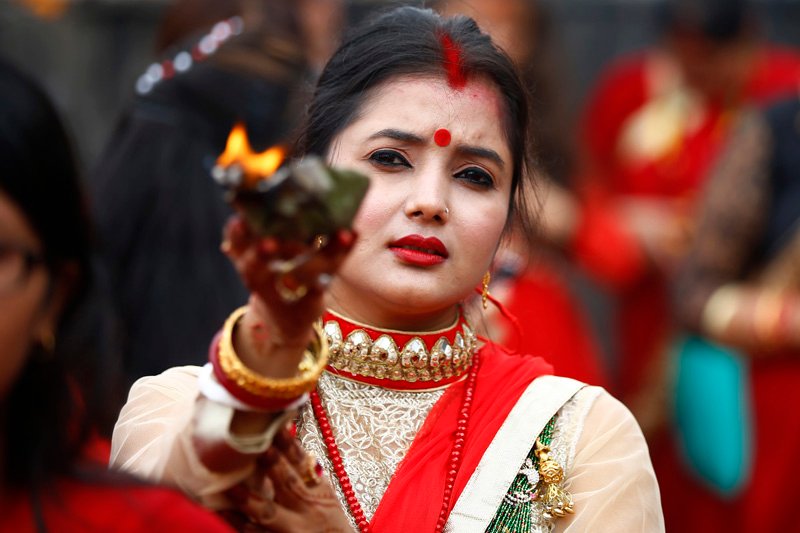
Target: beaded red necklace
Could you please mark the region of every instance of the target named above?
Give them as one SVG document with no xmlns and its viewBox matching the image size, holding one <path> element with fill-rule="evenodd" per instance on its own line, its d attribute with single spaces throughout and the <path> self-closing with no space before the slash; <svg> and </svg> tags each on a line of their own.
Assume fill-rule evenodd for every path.
<svg viewBox="0 0 800 533">
<path fill-rule="evenodd" d="M 460 468 L 471 406 L 480 361 L 479 354 L 475 353 L 467 380 L 454 439 L 449 458 L 446 481 L 442 505 L 435 529 L 435 533 L 441 533 L 444 529 L 446 523 L 456 477 Z M 319 394 L 316 390 L 311 393 L 312 408 L 322 434 L 324 442 L 336 476 L 345 497 L 346 502 L 360 532 L 367 533 L 371 531 L 370 525 L 356 496 L 348 475 L 344 468 L 341 455 Z"/>
</svg>

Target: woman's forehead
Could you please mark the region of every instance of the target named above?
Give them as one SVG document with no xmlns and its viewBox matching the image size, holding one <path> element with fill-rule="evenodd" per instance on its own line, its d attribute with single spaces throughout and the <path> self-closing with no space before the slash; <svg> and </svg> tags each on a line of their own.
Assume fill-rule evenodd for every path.
<svg viewBox="0 0 800 533">
<path fill-rule="evenodd" d="M 426 76 L 404 76 L 393 78 L 375 88 L 362 105 L 359 115 L 354 124 L 364 131 L 389 127 L 406 130 L 419 135 L 433 135 L 435 131 L 445 128 L 451 132 L 454 142 L 461 140 L 467 142 L 490 141 L 494 144 L 505 144 L 503 132 L 503 101 L 496 86 L 483 77 L 469 78 L 462 88 L 452 88 L 444 77 Z"/>
<path fill-rule="evenodd" d="M 434 75 L 405 75 L 392 77 L 373 88 L 364 103 L 365 108 L 378 102 L 388 103 L 393 107 L 401 107 L 397 104 L 409 103 L 409 100 L 397 101 L 391 99 L 399 95 L 415 99 L 419 105 L 428 104 L 444 108 L 451 107 L 455 104 L 464 103 L 501 108 L 503 104 L 498 87 L 488 78 L 484 76 L 469 77 L 463 86 L 452 86 L 444 76 Z"/>
</svg>

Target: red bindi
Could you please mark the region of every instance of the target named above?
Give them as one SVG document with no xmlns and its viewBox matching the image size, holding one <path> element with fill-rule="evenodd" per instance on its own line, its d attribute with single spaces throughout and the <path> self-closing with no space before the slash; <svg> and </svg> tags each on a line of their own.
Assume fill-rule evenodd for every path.
<svg viewBox="0 0 800 533">
<path fill-rule="evenodd" d="M 451 134 L 448 129 L 443 128 L 435 131 L 434 136 L 434 141 L 437 145 L 441 147 L 445 147 L 449 145 L 451 141 Z"/>
</svg>

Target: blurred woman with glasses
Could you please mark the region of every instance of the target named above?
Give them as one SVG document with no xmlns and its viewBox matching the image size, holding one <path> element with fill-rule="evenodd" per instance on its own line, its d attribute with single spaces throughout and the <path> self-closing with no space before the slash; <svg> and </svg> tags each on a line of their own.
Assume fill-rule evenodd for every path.
<svg viewBox="0 0 800 533">
<path fill-rule="evenodd" d="M 86 324 L 93 315 L 90 306 L 91 271 L 89 231 L 76 168 L 65 132 L 47 98 L 34 84 L 8 65 L 0 63 L 0 348 L 0 531 L 138 531 L 188 527 L 204 531 L 226 531 L 224 524 L 170 490 L 151 487 L 107 471 L 103 463 L 90 458 L 88 443 L 102 408 L 110 402 L 100 386 L 109 382 L 95 373 L 102 360 L 95 358 L 96 324 Z"/>
</svg>

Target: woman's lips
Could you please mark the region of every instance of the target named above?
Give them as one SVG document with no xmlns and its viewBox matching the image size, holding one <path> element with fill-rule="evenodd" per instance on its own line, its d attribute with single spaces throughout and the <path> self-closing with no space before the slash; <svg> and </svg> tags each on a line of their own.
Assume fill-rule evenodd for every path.
<svg viewBox="0 0 800 533">
<path fill-rule="evenodd" d="M 419 235 L 408 235 L 390 243 L 389 248 L 399 259 L 409 264 L 420 266 L 432 266 L 441 263 L 447 259 L 449 254 L 444 244 L 438 239 L 434 237 L 430 237 L 426 238 Z"/>
</svg>

